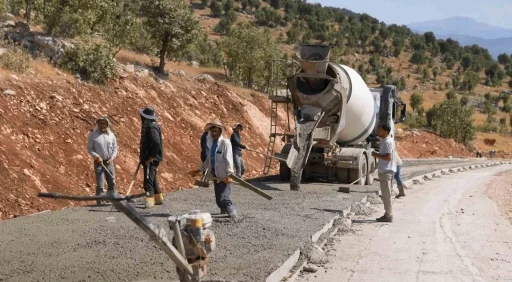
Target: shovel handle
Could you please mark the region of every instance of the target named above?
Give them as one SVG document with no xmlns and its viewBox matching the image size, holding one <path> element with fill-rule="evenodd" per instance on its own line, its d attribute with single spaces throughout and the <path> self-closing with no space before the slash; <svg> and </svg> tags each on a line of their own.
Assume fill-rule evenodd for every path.
<svg viewBox="0 0 512 282">
<path fill-rule="evenodd" d="M 128 191 L 126 195 L 129 195 L 134 184 L 136 180 L 137 175 L 140 168 L 141 164 L 139 163 L 133 176 Z"/>
</svg>

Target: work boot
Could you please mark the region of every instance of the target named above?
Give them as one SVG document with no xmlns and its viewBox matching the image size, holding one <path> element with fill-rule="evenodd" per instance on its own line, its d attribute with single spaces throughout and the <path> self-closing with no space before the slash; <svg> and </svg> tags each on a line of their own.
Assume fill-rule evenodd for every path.
<svg viewBox="0 0 512 282">
<path fill-rule="evenodd" d="M 153 208 L 153 207 L 155 204 L 155 198 L 153 197 L 146 197 L 145 200 L 145 208 L 148 209 Z"/>
<path fill-rule="evenodd" d="M 233 219 L 237 219 L 238 217 L 236 210 L 232 210 L 231 212 L 228 212 L 229 217 Z"/>
<path fill-rule="evenodd" d="M 158 194 L 153 195 L 156 197 L 154 197 L 155 199 L 155 205 L 163 205 L 163 202 L 164 198 L 162 193 Z"/>
<path fill-rule="evenodd" d="M 116 198 L 120 198 L 121 196 L 114 190 L 108 190 L 107 192 L 107 196 Z"/>
<path fill-rule="evenodd" d="M 404 194 L 406 193 L 400 193 L 394 197 L 398 199 L 399 199 L 399 198 L 407 196 Z"/>
<path fill-rule="evenodd" d="M 102 205 L 104 202 L 101 200 L 96 200 L 96 204 L 98 205 Z M 97 195 L 95 196 L 102 196 L 106 195 L 103 193 L 101 193 Z"/>
<path fill-rule="evenodd" d="M 389 223 L 393 222 L 393 216 L 390 216 L 386 214 L 385 214 L 381 217 L 376 219 L 377 222 L 391 222 Z"/>
</svg>

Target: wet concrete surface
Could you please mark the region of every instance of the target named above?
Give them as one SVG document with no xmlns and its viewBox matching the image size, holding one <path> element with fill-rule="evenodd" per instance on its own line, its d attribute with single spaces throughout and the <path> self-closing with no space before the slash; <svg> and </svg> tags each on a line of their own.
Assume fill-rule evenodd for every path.
<svg viewBox="0 0 512 282">
<path fill-rule="evenodd" d="M 350 194 L 336 192 L 340 184 L 318 183 L 303 183 L 300 191 L 289 191 L 289 183 L 278 182 L 276 176 L 250 181 L 274 197 L 271 202 L 246 189 L 235 185 L 232 195 L 233 201 L 240 217 L 236 222 L 218 214 L 212 188 L 200 188 L 181 191 L 166 195 L 165 204 L 149 211 L 139 209 L 152 223 L 167 229 L 167 217 L 197 209 L 212 213 L 214 220 L 212 227 L 217 240 L 217 248 L 210 258 L 208 278 L 242 281 L 262 281 L 274 271 L 300 247 L 310 242 L 312 235 L 322 229 L 325 224 L 344 209 L 371 193 L 379 190 L 377 181 L 371 186 L 352 186 Z M 0 222 L 0 281 L 114 281 L 177 280 L 174 263 L 148 238 L 148 236 L 123 214 L 118 212 L 109 205 L 101 207 L 89 207 L 73 208 L 31 216 L 22 217 Z M 402 171 L 405 179 L 441 168 L 435 161 L 406 162 Z M 482 160 L 453 160 L 449 162 L 442 161 L 444 168 L 486 162 Z"/>
</svg>

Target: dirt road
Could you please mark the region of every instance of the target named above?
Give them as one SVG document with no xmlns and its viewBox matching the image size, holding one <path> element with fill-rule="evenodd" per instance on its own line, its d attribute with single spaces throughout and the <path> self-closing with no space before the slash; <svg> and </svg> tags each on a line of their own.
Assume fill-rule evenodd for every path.
<svg viewBox="0 0 512 282">
<path fill-rule="evenodd" d="M 404 199 L 394 200 L 394 222 L 390 224 L 375 223 L 374 218 L 383 214 L 383 208 L 379 205 L 372 219 L 354 219 L 352 232 L 335 236 L 326 246 L 329 257 L 329 263 L 320 268 L 318 272 L 313 274 L 303 274 L 297 281 L 512 281 L 512 226 L 499 212 L 494 202 L 484 194 L 486 187 L 497 173 L 512 169 L 511 164 L 450 175 L 415 187 Z"/>
</svg>

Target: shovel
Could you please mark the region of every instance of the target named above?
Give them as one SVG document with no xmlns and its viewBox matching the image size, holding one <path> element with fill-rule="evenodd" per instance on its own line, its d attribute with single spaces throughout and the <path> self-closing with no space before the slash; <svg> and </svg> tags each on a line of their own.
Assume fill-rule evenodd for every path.
<svg viewBox="0 0 512 282">
<path fill-rule="evenodd" d="M 135 173 L 134 174 L 127 193 L 126 195 L 128 195 L 126 196 L 130 195 L 131 190 L 136 180 L 138 172 L 140 168 L 141 164 L 139 164 L 136 169 Z"/>
<path fill-rule="evenodd" d="M 286 162 L 287 160 L 277 157 L 263 153 L 260 152 L 255 150 L 249 149 L 244 149 L 251 152 L 254 152 L 267 157 L 275 159 L 281 161 Z"/>
<path fill-rule="evenodd" d="M 270 200 L 274 198 L 260 189 L 247 182 L 236 176 L 232 174 L 231 173 L 228 177 L 239 184 L 243 187 L 252 191 L 265 198 L 268 200 Z M 209 183 L 207 182 L 196 180 L 195 183 L 196 186 L 205 187 L 209 187 Z M 224 179 L 216 177 L 212 179 L 219 181 L 223 181 Z"/>
<path fill-rule="evenodd" d="M 363 178 L 368 176 L 369 175 L 373 174 L 376 170 L 374 170 L 364 175 L 351 183 L 346 186 L 340 186 L 338 192 L 349 193 L 350 193 L 350 187 Z"/>
</svg>

